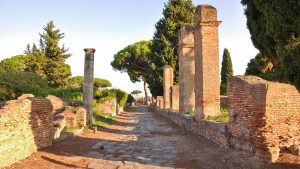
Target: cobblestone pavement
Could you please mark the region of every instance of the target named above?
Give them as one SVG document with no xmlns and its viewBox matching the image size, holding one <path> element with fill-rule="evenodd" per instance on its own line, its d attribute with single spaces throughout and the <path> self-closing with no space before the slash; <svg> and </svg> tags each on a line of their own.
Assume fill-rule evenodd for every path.
<svg viewBox="0 0 300 169">
<path fill-rule="evenodd" d="M 300 159 L 296 160 L 293 164 L 289 165 L 285 163 L 265 166 L 257 164 L 250 156 L 237 151 L 220 149 L 215 145 L 205 139 L 192 135 L 156 113 L 147 111 L 147 107 L 139 106 L 128 112 L 125 112 L 118 116 L 117 120 L 114 124 L 99 128 L 96 133 L 90 131 L 66 141 L 54 145 L 36 153 L 12 166 L 10 168 L 24 169 L 41 168 L 45 169 L 76 168 L 103 169 L 166 169 L 173 168 L 214 169 L 242 169 L 255 168 L 259 169 L 268 168 L 276 169 L 287 168 L 300 168 Z"/>
</svg>

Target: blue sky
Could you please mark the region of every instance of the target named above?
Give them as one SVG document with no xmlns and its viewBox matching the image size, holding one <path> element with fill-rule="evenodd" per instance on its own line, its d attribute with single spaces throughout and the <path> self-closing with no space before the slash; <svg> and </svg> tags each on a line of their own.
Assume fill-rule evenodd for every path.
<svg viewBox="0 0 300 169">
<path fill-rule="evenodd" d="M 135 89 L 142 89 L 142 83 L 131 83 L 126 73 L 114 72 L 110 65 L 114 54 L 129 44 L 142 40 L 147 40 L 152 38 L 154 31 L 154 25 L 162 16 L 162 10 L 167 0 L 83 0 L 53 0 L 49 1 L 43 0 L 0 0 L 0 60 L 22 53 L 28 43 L 38 42 L 39 34 L 48 21 L 53 20 L 55 24 L 61 31 L 65 33 L 65 37 L 62 41 L 69 50 L 72 55 L 66 62 L 71 66 L 73 76 L 79 75 L 83 75 L 83 63 L 84 55 L 83 48 L 92 47 L 96 49 L 95 58 L 95 77 L 105 78 L 111 81 L 114 87 L 120 88 L 130 92 Z M 243 13 L 243 7 L 238 0 L 193 0 L 194 5 L 205 4 L 210 4 L 217 8 L 218 12 L 218 19 L 222 21 L 219 30 L 220 58 L 221 58 L 224 47 L 228 48 L 231 54 L 235 76 L 244 73 L 248 61 L 256 55 L 257 51 L 253 46 L 251 41 L 249 32 L 246 26 L 246 19 Z"/>
</svg>

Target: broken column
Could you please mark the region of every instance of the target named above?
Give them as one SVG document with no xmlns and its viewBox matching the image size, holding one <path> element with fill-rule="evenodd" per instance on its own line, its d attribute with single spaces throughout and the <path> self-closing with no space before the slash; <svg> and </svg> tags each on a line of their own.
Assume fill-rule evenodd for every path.
<svg viewBox="0 0 300 169">
<path fill-rule="evenodd" d="M 173 69 L 170 65 L 166 65 L 164 66 L 163 67 L 163 81 L 164 97 L 164 108 L 165 110 L 170 109 L 170 88 L 173 84 Z"/>
<path fill-rule="evenodd" d="M 194 34 L 194 40 L 195 62 L 195 106 L 196 118 L 199 119 L 207 118 L 209 116 L 215 116 L 220 114 L 220 93 L 219 60 L 218 27 L 220 23 L 217 19 L 217 10 L 213 6 L 207 5 L 199 5 L 196 9 L 194 20 L 195 27 Z"/>
<path fill-rule="evenodd" d="M 193 34 L 194 30 L 194 26 L 184 25 L 180 27 L 179 40 L 179 46 L 178 50 L 179 62 L 179 111 L 182 112 L 190 112 L 194 111 L 195 105 L 194 81 L 195 71 L 194 47 L 194 36 Z"/>
<path fill-rule="evenodd" d="M 170 95 L 171 95 L 170 99 L 171 111 L 176 112 L 180 111 L 179 110 L 179 86 L 177 85 L 173 85 L 170 90 Z"/>
<path fill-rule="evenodd" d="M 87 124 L 91 126 L 92 125 L 93 111 L 93 84 L 94 66 L 94 57 L 95 49 L 91 48 L 86 48 L 84 49 L 85 53 L 84 70 L 84 74 L 83 93 L 83 105 L 87 112 Z"/>
</svg>

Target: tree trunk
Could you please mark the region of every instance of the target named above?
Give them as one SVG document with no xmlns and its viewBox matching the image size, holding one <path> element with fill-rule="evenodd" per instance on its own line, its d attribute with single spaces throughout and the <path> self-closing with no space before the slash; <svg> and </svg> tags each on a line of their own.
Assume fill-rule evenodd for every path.
<svg viewBox="0 0 300 169">
<path fill-rule="evenodd" d="M 147 86 L 145 79 L 143 77 L 144 87 L 145 96 L 146 100 L 145 98 L 145 104 L 147 104 L 148 99 Z"/>
</svg>

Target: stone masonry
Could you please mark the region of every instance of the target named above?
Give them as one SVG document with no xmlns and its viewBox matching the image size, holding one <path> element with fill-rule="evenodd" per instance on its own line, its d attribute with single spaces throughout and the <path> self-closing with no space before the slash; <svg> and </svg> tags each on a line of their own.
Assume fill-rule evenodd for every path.
<svg viewBox="0 0 300 169">
<path fill-rule="evenodd" d="M 194 84 L 195 68 L 194 47 L 194 28 L 193 26 L 183 25 L 185 26 L 181 26 L 179 36 L 179 46 L 178 50 L 179 62 L 179 111 L 182 112 L 189 112 L 194 111 L 195 107 L 195 97 Z"/>
<path fill-rule="evenodd" d="M 163 66 L 163 81 L 164 97 L 164 108 L 165 110 L 170 109 L 170 88 L 173 84 L 173 68 L 171 66 L 167 65 Z"/>
<path fill-rule="evenodd" d="M 86 48 L 84 49 L 85 53 L 84 72 L 83 94 L 83 105 L 85 109 L 86 107 L 87 113 L 87 124 L 90 125 L 92 124 L 93 112 L 93 87 L 94 65 L 94 57 L 95 49 L 91 48 Z"/>
<path fill-rule="evenodd" d="M 171 95 L 170 93 L 171 97 L 170 101 L 171 105 L 171 111 L 173 111 L 178 112 L 179 110 L 179 86 L 177 85 L 173 85 L 170 90 L 171 91 Z"/>
<path fill-rule="evenodd" d="M 0 160 L 0 168 L 10 165 L 18 161 L 27 157 L 39 149 L 52 145 L 52 142 L 54 134 L 52 119 L 52 110 L 53 108 L 50 101 L 48 99 L 42 98 L 24 97 L 23 96 L 18 99 L 6 102 L 4 106 L 0 110 Z"/>
<path fill-rule="evenodd" d="M 158 107 L 156 108 L 161 110 L 164 109 L 164 97 L 162 96 L 157 96 L 156 101 L 157 99 L 157 105 Z"/>
<path fill-rule="evenodd" d="M 196 118 L 197 120 L 201 119 L 206 118 L 210 115 L 213 116 L 220 114 L 220 88 L 219 65 L 219 56 L 218 27 L 220 23 L 217 19 L 217 13 L 216 9 L 212 6 L 208 5 L 199 5 L 196 9 L 194 20 L 195 27 L 194 34 L 194 41 L 195 63 L 195 106 Z"/>
<path fill-rule="evenodd" d="M 261 161 L 274 162 L 279 158 L 280 149 L 287 148 L 296 155 L 300 155 L 300 99 L 300 95 L 296 88 L 288 84 L 278 83 L 267 81 L 255 76 L 235 76 L 228 79 L 228 100 L 230 116 L 229 131 L 232 136 L 230 144 L 236 148 L 252 152 L 254 152 L 257 159 Z"/>
</svg>

